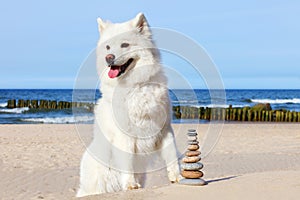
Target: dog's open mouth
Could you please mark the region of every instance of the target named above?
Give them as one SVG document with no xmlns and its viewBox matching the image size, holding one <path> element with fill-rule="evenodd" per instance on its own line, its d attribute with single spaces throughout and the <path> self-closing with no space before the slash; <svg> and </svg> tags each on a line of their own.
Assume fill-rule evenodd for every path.
<svg viewBox="0 0 300 200">
<path fill-rule="evenodd" d="M 108 73 L 108 76 L 111 78 L 119 77 L 122 73 L 123 74 L 133 61 L 135 59 L 131 58 L 128 61 L 122 65 L 116 65 L 112 64 L 107 67 L 110 67 L 110 69 Z"/>
</svg>

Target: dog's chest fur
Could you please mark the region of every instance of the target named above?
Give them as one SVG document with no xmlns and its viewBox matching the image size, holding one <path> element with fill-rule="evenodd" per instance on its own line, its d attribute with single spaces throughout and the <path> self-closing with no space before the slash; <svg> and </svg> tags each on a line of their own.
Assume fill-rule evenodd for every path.
<svg viewBox="0 0 300 200">
<path fill-rule="evenodd" d="M 152 151 L 158 145 L 163 137 L 163 130 L 166 124 L 169 124 L 168 118 L 169 106 L 169 101 L 168 92 L 165 86 L 158 84 L 146 83 L 141 85 L 138 85 L 132 88 L 117 88 L 108 96 L 104 96 L 95 112 L 95 116 L 99 118 L 98 122 L 102 127 L 107 138 L 113 143 L 118 146 L 123 146 L 124 143 L 134 143 L 135 147 L 131 150 L 126 151 L 143 152 Z M 97 115 L 97 110 L 99 111 L 99 115 Z M 100 117 L 105 115 L 105 118 Z"/>
</svg>

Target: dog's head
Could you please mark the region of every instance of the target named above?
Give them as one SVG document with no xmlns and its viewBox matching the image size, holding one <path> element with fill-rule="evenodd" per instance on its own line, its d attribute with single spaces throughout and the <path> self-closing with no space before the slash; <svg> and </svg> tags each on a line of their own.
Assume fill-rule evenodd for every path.
<svg viewBox="0 0 300 200">
<path fill-rule="evenodd" d="M 97 19 L 100 36 L 100 39 L 97 46 L 97 67 L 101 77 L 101 82 L 113 82 L 127 78 L 136 71 L 135 77 L 142 75 L 140 73 L 147 74 L 153 72 L 153 63 L 159 63 L 159 56 L 151 37 L 151 32 L 147 21 L 144 14 L 140 13 L 133 19 L 123 23 L 115 23 L 105 22 L 99 18 Z M 142 70 L 140 70 L 135 69 L 142 65 L 144 65 Z"/>
</svg>

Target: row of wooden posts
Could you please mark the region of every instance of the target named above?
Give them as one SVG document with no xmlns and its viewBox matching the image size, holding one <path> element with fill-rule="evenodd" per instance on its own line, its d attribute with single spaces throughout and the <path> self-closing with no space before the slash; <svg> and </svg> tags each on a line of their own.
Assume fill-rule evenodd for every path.
<svg viewBox="0 0 300 200">
<path fill-rule="evenodd" d="M 173 106 L 173 112 L 174 116 L 178 119 L 188 119 L 211 120 L 218 121 L 216 120 L 224 121 L 250 121 L 273 122 L 300 122 L 300 112 L 291 111 L 283 110 L 272 110 L 268 104 L 261 107 L 268 109 L 256 109 L 249 107 L 237 108 L 233 108 L 230 106 L 227 108 L 217 108 L 199 107 L 201 108 L 186 106 Z M 12 99 L 7 101 L 7 108 L 17 108 L 28 107 L 34 109 L 68 109 L 73 108 L 84 107 L 92 111 L 94 106 L 94 103 L 80 102 L 54 101 L 48 100 L 34 100 Z"/>
<path fill-rule="evenodd" d="M 185 106 L 174 106 L 173 109 L 174 114 L 177 119 L 192 119 L 209 120 L 213 120 L 217 121 L 218 120 L 223 121 L 221 120 L 230 121 L 255 121 L 260 122 L 258 121 L 265 122 L 300 122 L 300 112 L 291 111 L 283 110 L 257 110 L 250 107 L 236 108 L 228 107 L 230 108 L 216 108 L 200 107 L 200 108 Z"/>
<path fill-rule="evenodd" d="M 15 99 L 11 99 L 13 100 L 8 100 L 7 104 L 7 108 L 17 108 L 28 107 L 34 109 L 68 109 L 76 107 L 77 108 L 81 107 L 85 107 L 88 109 L 92 110 L 94 105 L 93 103 L 81 102 L 73 102 L 49 100 L 25 100 L 21 99 L 17 100 Z"/>
</svg>

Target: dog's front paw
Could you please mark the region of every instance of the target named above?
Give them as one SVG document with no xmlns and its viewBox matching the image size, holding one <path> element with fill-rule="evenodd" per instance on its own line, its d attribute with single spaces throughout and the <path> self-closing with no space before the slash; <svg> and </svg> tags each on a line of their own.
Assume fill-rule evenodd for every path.
<svg viewBox="0 0 300 200">
<path fill-rule="evenodd" d="M 178 183 L 180 179 L 181 179 L 183 178 L 179 175 L 175 175 L 177 176 L 172 176 L 170 177 L 169 175 L 169 180 L 172 184 L 177 183 Z"/>
<path fill-rule="evenodd" d="M 180 174 L 176 172 L 172 171 L 168 173 L 168 177 L 170 182 L 172 183 L 176 183 L 179 182 L 179 181 L 181 178 Z"/>
<path fill-rule="evenodd" d="M 127 190 L 132 190 L 141 188 L 141 185 L 138 183 L 132 183 L 127 185 Z"/>
<path fill-rule="evenodd" d="M 179 168 L 181 168 L 177 165 L 172 165 L 174 166 L 171 166 L 167 169 L 168 173 L 168 178 L 171 183 L 175 183 L 179 182 L 180 178 L 181 180 L 182 178 L 180 174 Z"/>
</svg>

